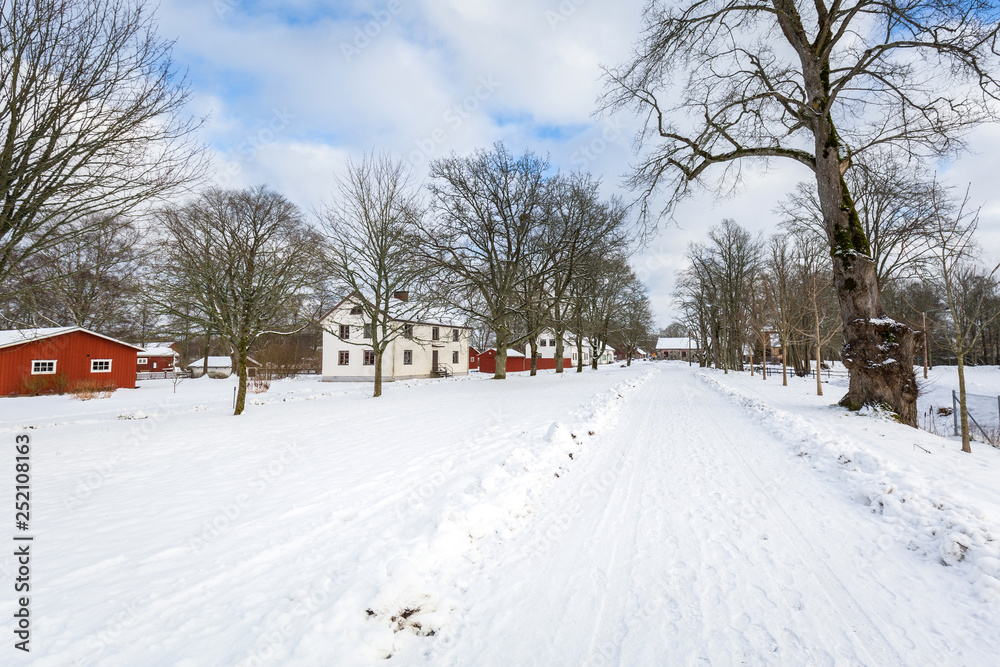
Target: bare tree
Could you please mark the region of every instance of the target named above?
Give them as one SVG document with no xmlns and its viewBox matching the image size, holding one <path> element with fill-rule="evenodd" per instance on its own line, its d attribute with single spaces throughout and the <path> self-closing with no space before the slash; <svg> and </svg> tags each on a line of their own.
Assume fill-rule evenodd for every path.
<svg viewBox="0 0 1000 667">
<path fill-rule="evenodd" d="M 574 173 L 566 176 L 554 177 L 549 184 L 549 200 L 551 208 L 549 216 L 550 231 L 549 242 L 554 248 L 554 267 L 547 282 L 551 299 L 550 323 L 556 339 L 556 373 L 564 372 L 564 340 L 572 320 L 574 307 L 570 302 L 573 292 L 571 286 L 580 280 L 586 258 L 591 255 L 600 247 L 615 247 L 625 243 L 626 208 L 617 197 L 603 203 L 599 196 L 600 183 L 585 173 Z"/>
<path fill-rule="evenodd" d="M 642 34 L 631 61 L 606 73 L 610 87 L 603 105 L 606 110 L 633 109 L 648 119 L 637 143 L 647 148 L 631 178 L 631 185 L 641 192 L 644 213 L 654 193 L 667 189 L 668 208 L 688 194 L 697 182 L 723 193 L 739 183 L 742 161 L 792 160 L 808 168 L 815 176 L 826 239 L 833 258 L 833 271 L 845 337 L 843 358 L 850 371 L 850 388 L 840 403 L 852 410 L 868 404 L 889 404 L 905 423 L 915 426 L 917 389 L 912 365 L 913 331 L 884 317 L 874 260 L 844 175 L 855 157 L 884 145 L 899 147 L 912 155 L 949 153 L 960 149 L 964 131 L 994 116 L 997 22 L 989 5 L 921 0 L 901 4 L 862 0 L 846 5 L 837 0 L 798 3 L 788 0 L 701 0 L 677 3 L 651 0 L 645 9 Z"/>
<path fill-rule="evenodd" d="M 478 150 L 468 157 L 451 156 L 433 162 L 430 169 L 433 216 L 422 224 L 422 244 L 426 257 L 437 267 L 439 296 L 472 317 L 485 322 L 496 336 L 496 379 L 505 379 L 507 348 L 527 339 L 527 333 L 516 331 L 524 313 L 519 310 L 523 303 L 517 296 L 524 291 L 524 282 L 532 276 L 525 270 L 527 256 L 541 248 L 541 238 L 545 229 L 546 161 L 528 152 L 519 157 L 513 156 L 500 142 L 490 150 Z"/>
<path fill-rule="evenodd" d="M 344 176 L 337 178 L 336 201 L 327 208 L 323 217 L 328 243 L 327 270 L 334 282 L 356 298 L 354 303 L 364 321 L 364 335 L 361 341 L 345 339 L 348 343 L 366 346 L 374 351 L 374 397 L 381 397 L 383 354 L 393 340 L 404 335 L 404 329 L 397 320 L 418 320 L 428 309 L 428 300 L 419 297 L 429 273 L 416 248 L 418 222 L 423 213 L 416 188 L 406 165 L 387 154 L 371 153 L 358 164 L 349 161 Z"/>
<path fill-rule="evenodd" d="M 202 169 L 202 148 L 192 136 L 198 125 L 182 113 L 189 92 L 170 61 L 171 44 L 156 37 L 156 19 L 140 0 L 0 0 L 0 291 L 17 291 L 11 273 L 30 257 L 88 233 L 99 233 L 106 225 L 149 201 L 163 197 L 194 181 Z"/>
<path fill-rule="evenodd" d="M 795 332 L 804 339 L 811 341 L 813 355 L 816 365 L 816 394 L 823 396 L 822 379 L 822 349 L 839 333 L 835 326 L 836 316 L 833 291 L 834 285 L 829 269 L 824 264 L 825 253 L 822 242 L 813 235 L 806 233 L 795 236 L 795 259 L 799 292 L 799 304 L 803 311 L 808 313 L 808 319 L 800 322 Z"/>
<path fill-rule="evenodd" d="M 630 366 L 638 348 L 648 342 L 654 329 L 654 319 L 647 288 L 633 273 L 622 295 L 622 299 L 613 317 L 611 339 L 617 349 L 624 353 L 627 366 Z"/>
<path fill-rule="evenodd" d="M 63 235 L 59 242 L 50 244 L 14 269 L 13 275 L 21 287 L 11 298 L 21 302 L 22 321 L 16 324 L 81 326 L 117 337 L 136 338 L 132 318 L 142 301 L 141 264 L 145 251 L 140 245 L 143 235 L 129 217 L 95 223 L 87 220 L 69 226 L 74 232 Z M 24 316 L 30 317 L 32 321 L 23 321 Z"/>
<path fill-rule="evenodd" d="M 966 397 L 965 368 L 966 356 L 976 348 L 982 329 L 986 298 L 997 290 L 999 264 L 991 269 L 984 269 L 976 263 L 977 247 L 974 236 L 978 226 L 979 210 L 970 210 L 968 192 L 961 204 L 951 215 L 946 202 L 939 203 L 939 196 L 934 194 L 935 214 L 935 237 L 929 244 L 934 257 L 934 270 L 925 277 L 944 298 L 944 304 L 951 316 L 949 346 L 956 357 L 959 386 L 960 422 L 963 452 L 971 453 L 969 421 Z M 995 321 L 1000 315 L 1000 311 L 994 311 L 985 319 Z"/>
<path fill-rule="evenodd" d="M 637 278 L 629 265 L 627 257 L 619 250 L 604 248 L 600 251 L 592 253 L 586 261 L 586 268 L 578 280 L 582 285 L 577 297 L 580 303 L 582 328 L 576 332 L 580 342 L 585 334 L 589 343 L 591 368 L 597 371 L 599 358 L 604 354 L 610 339 L 616 332 L 615 327 L 621 312 L 626 309 Z"/>
<path fill-rule="evenodd" d="M 855 159 L 851 169 L 845 173 L 847 188 L 852 193 L 859 219 L 869 243 L 878 283 L 884 294 L 894 281 L 914 279 L 927 262 L 927 239 L 933 232 L 933 210 L 931 192 L 937 186 L 932 178 L 913 165 L 906 164 L 901 156 L 886 150 L 879 150 Z M 799 182 L 795 191 L 781 202 L 776 211 L 783 219 L 783 226 L 793 233 L 808 231 L 823 239 L 827 237 L 822 211 L 815 184 Z"/>
<path fill-rule="evenodd" d="M 298 209 L 281 195 L 262 186 L 240 190 L 211 189 L 189 204 L 166 208 L 157 215 L 168 240 L 161 264 L 161 280 L 158 299 L 164 310 L 220 337 L 230 346 L 239 379 L 239 386 L 234 415 L 244 411 L 247 385 L 247 360 L 250 347 L 264 333 L 287 335 L 300 331 L 317 317 L 319 305 L 313 291 L 320 278 L 317 254 L 323 240 L 304 220 Z"/>
</svg>

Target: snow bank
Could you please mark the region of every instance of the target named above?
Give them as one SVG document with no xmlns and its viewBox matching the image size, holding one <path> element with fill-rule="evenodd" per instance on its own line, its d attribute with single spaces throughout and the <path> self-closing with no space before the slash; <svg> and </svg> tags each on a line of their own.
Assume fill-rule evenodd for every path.
<svg viewBox="0 0 1000 667">
<path fill-rule="evenodd" d="M 1000 529 L 996 520 L 965 498 L 954 496 L 929 484 L 927 477 L 914 470 L 905 470 L 877 455 L 840 433 L 832 434 L 813 421 L 774 407 L 702 371 L 697 374 L 706 384 L 736 400 L 745 411 L 757 417 L 777 437 L 792 444 L 797 455 L 808 458 L 817 470 L 838 475 L 847 482 L 852 497 L 882 517 L 896 538 L 910 550 L 962 572 L 974 587 L 981 602 L 1000 602 Z"/>
<path fill-rule="evenodd" d="M 385 565 L 385 574 L 374 596 L 357 617 L 365 621 L 355 631 L 364 643 L 365 658 L 388 658 L 421 637 L 447 633 L 450 615 L 459 605 L 458 599 L 470 578 L 470 568 L 475 568 L 485 561 L 483 551 L 495 547 L 532 516 L 534 499 L 566 473 L 594 437 L 613 426 L 629 396 L 657 371 L 650 370 L 633 379 L 621 382 L 598 394 L 572 414 L 568 423 L 554 421 L 541 438 L 520 434 L 515 447 L 501 464 L 489 466 L 462 491 L 447 499 L 429 534 L 416 540 L 406 551 L 391 558 Z"/>
</svg>

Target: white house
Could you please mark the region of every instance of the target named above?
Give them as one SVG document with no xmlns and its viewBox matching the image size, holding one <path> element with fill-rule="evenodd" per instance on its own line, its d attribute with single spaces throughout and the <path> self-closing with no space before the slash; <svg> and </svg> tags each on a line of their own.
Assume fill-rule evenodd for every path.
<svg viewBox="0 0 1000 667">
<path fill-rule="evenodd" d="M 393 319 L 391 324 L 399 334 L 389 342 L 382 359 L 382 380 L 387 381 L 401 379 L 467 375 L 469 371 L 469 349 L 471 329 L 460 324 L 447 313 L 436 313 L 424 321 Z M 348 297 L 321 319 L 323 330 L 322 381 L 374 381 L 375 362 L 374 352 L 367 344 L 372 338 L 357 297 Z"/>
<path fill-rule="evenodd" d="M 551 330 L 543 330 L 537 339 L 538 353 L 538 369 L 555 368 L 556 336 Z M 563 351 L 564 359 L 568 360 L 570 364 L 576 364 L 578 359 L 578 353 L 575 341 L 572 335 L 565 335 L 563 343 Z M 610 363 L 614 362 L 615 350 L 609 344 L 598 360 L 598 364 Z M 583 364 L 590 364 L 593 351 L 589 339 L 583 338 Z M 525 353 L 530 356 L 530 346 L 526 345 Z"/>
<path fill-rule="evenodd" d="M 656 359 L 679 360 L 689 361 L 691 357 L 695 357 L 698 350 L 698 345 L 695 339 L 687 337 L 661 337 L 657 339 L 655 353 Z"/>
</svg>

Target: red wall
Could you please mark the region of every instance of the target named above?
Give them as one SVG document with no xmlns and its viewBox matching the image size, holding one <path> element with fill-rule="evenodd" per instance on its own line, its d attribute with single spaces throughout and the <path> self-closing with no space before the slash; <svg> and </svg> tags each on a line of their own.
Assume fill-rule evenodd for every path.
<svg viewBox="0 0 1000 667">
<path fill-rule="evenodd" d="M 496 370 L 495 351 L 489 350 L 479 355 L 479 368 L 480 372 L 494 374 Z M 516 357 L 508 356 L 506 360 L 506 372 L 518 372 L 530 370 L 530 359 L 523 357 Z"/>
<path fill-rule="evenodd" d="M 474 370 L 478 369 L 478 363 L 479 354 L 474 348 L 470 347 L 469 350 L 469 369 Z"/>
<path fill-rule="evenodd" d="M 47 379 L 57 383 L 59 375 L 65 379 L 66 389 L 82 380 L 94 380 L 103 384 L 113 383 L 119 388 L 135 388 L 137 350 L 83 331 L 74 331 L 65 334 L 0 349 L 0 395 L 26 394 L 24 380 L 39 382 Z M 57 359 L 56 375 L 31 375 L 31 360 L 44 360 Z M 90 373 L 90 359 L 112 359 L 111 373 Z"/>
<path fill-rule="evenodd" d="M 536 366 L 537 370 L 556 369 L 556 358 L 538 358 Z M 572 362 L 571 358 L 564 358 L 564 369 L 572 368 Z M 530 356 L 526 361 L 525 367 L 530 370 Z"/>
</svg>

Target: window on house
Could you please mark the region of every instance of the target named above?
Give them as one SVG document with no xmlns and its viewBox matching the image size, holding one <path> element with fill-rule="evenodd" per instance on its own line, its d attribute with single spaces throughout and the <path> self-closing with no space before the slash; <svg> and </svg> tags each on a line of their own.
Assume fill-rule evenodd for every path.
<svg viewBox="0 0 1000 667">
<path fill-rule="evenodd" d="M 350 335 L 350 326 L 341 324 L 339 327 L 339 337 L 342 339 L 349 339 Z"/>
<path fill-rule="evenodd" d="M 459 353 L 458 351 L 454 351 L 452 355 L 452 363 L 454 364 L 458 364 L 459 362 Z"/>
<path fill-rule="evenodd" d="M 111 372 L 111 359 L 91 359 L 91 373 L 100 373 Z"/>
<path fill-rule="evenodd" d="M 365 323 L 363 329 L 363 337 L 366 339 L 372 339 L 372 325 L 369 323 Z"/>
<path fill-rule="evenodd" d="M 412 350 L 404 350 L 403 355 L 403 365 L 412 365 L 413 361 L 413 355 Z"/>
<path fill-rule="evenodd" d="M 57 361 L 55 360 L 32 360 L 32 374 L 55 374 Z"/>
<path fill-rule="evenodd" d="M 433 327 L 432 330 L 432 340 L 436 340 L 434 341 L 440 340 L 440 332 L 439 327 Z"/>
<path fill-rule="evenodd" d="M 459 341 L 459 330 L 457 329 L 453 329 L 452 332 L 452 339 L 455 343 Z"/>
<path fill-rule="evenodd" d="M 554 339 L 550 339 L 549 342 L 549 344 L 551 347 L 555 347 L 556 345 L 556 340 Z"/>
<path fill-rule="evenodd" d="M 541 339 L 539 345 L 540 347 L 544 347 L 547 346 L 547 340 L 545 339 Z"/>
<path fill-rule="evenodd" d="M 358 315 L 362 314 L 363 310 L 361 306 L 353 306 L 350 311 L 351 316 L 352 315 Z"/>
<path fill-rule="evenodd" d="M 573 352 L 572 356 L 572 360 L 575 361 L 577 361 L 577 353 L 575 352 Z"/>
<path fill-rule="evenodd" d="M 141 357 L 137 359 L 138 366 L 139 365 L 147 365 L 149 360 L 147 359 L 149 358 Z"/>
<path fill-rule="evenodd" d="M 363 353 L 363 365 L 375 365 L 375 352 L 372 350 L 365 350 Z"/>
<path fill-rule="evenodd" d="M 413 324 L 404 324 L 403 329 L 403 333 L 405 337 L 409 338 L 413 338 Z"/>
<path fill-rule="evenodd" d="M 349 361 L 350 357 L 349 351 L 339 351 L 338 356 L 338 365 L 349 365 Z"/>
</svg>

